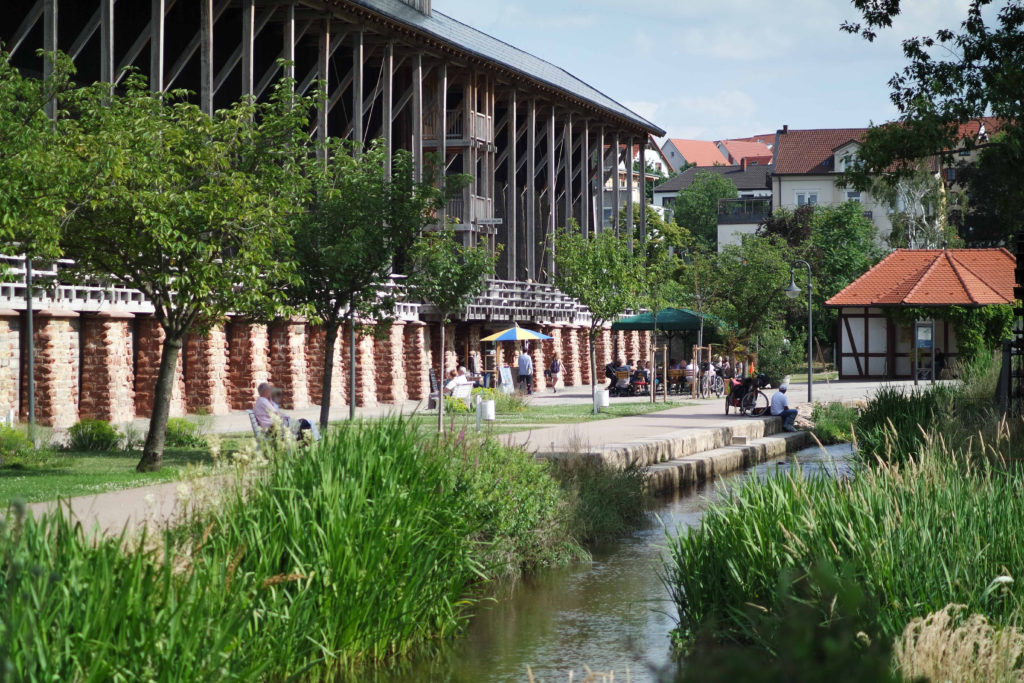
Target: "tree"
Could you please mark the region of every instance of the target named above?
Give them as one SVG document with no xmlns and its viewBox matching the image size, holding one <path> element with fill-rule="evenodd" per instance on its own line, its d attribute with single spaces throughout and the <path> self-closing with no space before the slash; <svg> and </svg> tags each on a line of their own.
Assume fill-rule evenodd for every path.
<svg viewBox="0 0 1024 683">
<path fill-rule="evenodd" d="M 889 217 L 893 228 L 886 240 L 893 248 L 939 248 L 948 244 L 955 245 L 958 241 L 955 230 L 949 223 L 946 216 L 947 196 L 939 177 L 920 161 L 913 173 L 890 180 L 884 177 L 876 180 L 872 189 L 874 197 L 889 208 Z"/>
<path fill-rule="evenodd" d="M 5 253 L 47 258 L 60 255 L 59 236 L 63 224 L 72 214 L 91 177 L 82 155 L 77 153 L 74 143 L 80 123 L 65 110 L 55 106 L 62 99 L 72 104 L 89 96 L 88 91 L 76 87 L 73 81 L 74 69 L 71 59 L 60 53 L 45 56 L 53 66 L 52 73 L 45 79 L 25 78 L 10 63 L 8 54 L 0 51 L 0 242 Z M 46 111 L 53 103 L 52 118 Z"/>
<path fill-rule="evenodd" d="M 679 251 L 686 251 L 692 249 L 694 245 L 694 240 L 689 231 L 685 228 L 673 222 L 666 221 L 653 205 L 646 205 L 646 236 L 640 232 L 640 218 L 641 204 L 633 203 L 633 235 L 635 244 L 647 241 L 653 244 Z M 628 220 L 626 208 L 624 206 L 619 213 L 619 227 L 625 230 Z"/>
<path fill-rule="evenodd" d="M 843 181 L 867 190 L 873 175 L 885 173 L 894 178 L 913 175 L 917 161 L 939 155 L 949 167 L 958 149 L 1001 148 L 1006 191 L 1015 195 L 1010 205 L 1024 207 L 1024 98 L 1019 97 L 1024 76 L 1024 3 L 1019 0 L 968 0 L 965 19 L 957 28 L 942 28 L 933 35 L 906 38 L 901 45 L 909 64 L 889 81 L 892 100 L 900 111 L 899 122 L 869 128 L 855 162 Z M 841 28 L 871 41 L 901 13 L 904 0 L 852 0 L 864 22 L 846 22 Z M 1003 216 L 999 242 L 1023 226 L 1020 211 Z M 995 130 L 982 130 L 987 114 L 996 118 L 1000 136 L 994 137 Z"/>
<path fill-rule="evenodd" d="M 982 149 L 975 162 L 959 164 L 955 171 L 957 184 L 965 189 L 963 193 L 970 201 L 961 201 L 947 209 L 951 222 L 960 230 L 959 235 L 969 246 L 982 247 L 999 246 L 1006 243 L 1009 226 L 1024 215 L 1024 194 L 1020 190 L 1020 183 L 1017 151 L 1010 145 L 999 144 Z M 1004 139 L 1000 133 L 993 137 L 997 143 Z"/>
<path fill-rule="evenodd" d="M 850 201 L 838 206 L 816 207 L 812 215 L 810 237 L 798 251 L 811 264 L 815 285 L 812 299 L 817 310 L 814 328 L 819 339 L 832 340 L 836 310 L 825 308 L 824 303 L 863 274 L 884 256 L 884 250 L 878 245 L 877 230 L 872 221 L 863 214 L 863 207 L 857 202 Z M 802 312 L 794 322 L 802 326 L 806 319 L 806 312 Z M 799 297 L 791 304 L 798 307 L 804 299 Z"/>
<path fill-rule="evenodd" d="M 284 295 L 279 284 L 295 277 L 291 262 L 280 257 L 290 252 L 288 224 L 290 215 L 300 203 L 303 184 L 297 161 L 308 152 L 305 115 L 314 102 L 295 97 L 290 82 L 282 81 L 269 101 L 260 105 L 245 99 L 211 117 L 183 99 L 183 93 L 150 93 L 141 75 L 128 76 L 124 94 L 92 100 L 75 113 L 82 121 L 82 148 L 102 162 L 96 182 L 98 190 L 69 223 L 63 239 L 67 254 L 76 260 L 76 269 L 143 292 L 155 308 L 155 316 L 165 335 L 150 424 L 138 469 L 147 472 L 161 467 L 170 398 L 177 362 L 185 335 L 213 324 L 229 311 L 266 317 L 280 310 Z"/>
<path fill-rule="evenodd" d="M 775 208 L 758 228 L 757 234 L 761 236 L 776 235 L 784 239 L 789 246 L 795 248 L 800 246 L 810 238 L 812 227 L 812 220 L 815 214 L 816 204 L 805 204 L 793 209 L 782 207 Z"/>
<path fill-rule="evenodd" d="M 790 269 L 790 253 L 784 241 L 776 236 L 743 235 L 741 245 L 726 245 L 720 253 L 711 256 L 701 280 L 706 288 L 715 294 L 708 301 L 708 309 L 727 324 L 730 343 L 734 348 L 738 343 L 744 343 L 761 332 L 768 329 L 782 316 L 786 301 L 782 291 L 787 282 Z"/>
<path fill-rule="evenodd" d="M 336 339 L 343 320 L 348 319 L 351 336 L 349 363 L 354 373 L 356 359 L 355 332 L 359 317 L 386 322 L 395 311 L 396 298 L 382 288 L 391 274 L 396 258 L 407 253 L 422 230 L 443 206 L 443 193 L 431 184 L 414 182 L 411 154 L 404 150 L 394 153 L 390 177 L 386 174 L 387 152 L 378 141 L 356 155 L 348 142 L 332 140 L 326 150 L 327 163 L 317 156 L 307 161 L 307 177 L 310 183 L 309 199 L 304 211 L 296 216 L 293 238 L 297 277 L 287 290 L 293 306 L 311 305 L 325 332 L 323 373 L 320 408 L 320 425 L 326 429 L 330 410 Z M 354 417 L 355 387 L 353 381 L 350 385 L 350 417 Z"/>
<path fill-rule="evenodd" d="M 709 171 L 698 171 L 690 186 L 681 190 L 675 201 L 674 210 L 674 219 L 677 224 L 688 229 L 693 236 L 700 241 L 705 249 L 713 249 L 717 243 L 717 230 L 718 200 L 738 197 L 738 190 L 733 182 L 719 174 Z"/>
<path fill-rule="evenodd" d="M 570 225 L 558 231 L 555 238 L 556 288 L 586 306 L 592 312 L 588 335 L 589 357 L 594 413 L 597 414 L 596 388 L 598 383 L 595 350 L 596 339 L 603 326 L 637 304 L 642 286 L 642 262 L 630 252 L 626 237 L 609 230 L 602 231 L 589 239 L 581 234 L 575 221 L 570 221 Z"/>
<path fill-rule="evenodd" d="M 498 253 L 492 253 L 484 246 L 468 247 L 463 245 L 460 238 L 453 230 L 445 229 L 440 231 L 426 233 L 412 248 L 409 255 L 410 270 L 408 284 L 411 295 L 436 308 L 441 320 L 440 335 L 440 390 L 445 380 L 445 328 L 454 313 L 465 308 L 486 289 L 486 277 L 493 273 Z M 443 417 L 444 395 L 439 389 L 438 404 L 438 431 L 443 431 Z"/>
</svg>

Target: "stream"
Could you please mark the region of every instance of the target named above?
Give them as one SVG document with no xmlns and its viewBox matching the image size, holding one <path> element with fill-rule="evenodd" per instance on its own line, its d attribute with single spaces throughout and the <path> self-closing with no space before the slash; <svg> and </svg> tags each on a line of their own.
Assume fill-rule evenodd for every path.
<svg viewBox="0 0 1024 683">
<path fill-rule="evenodd" d="M 526 666 L 530 666 L 537 681 L 549 683 L 568 681 L 570 671 L 575 672 L 574 680 L 581 680 L 585 664 L 595 671 L 614 672 L 616 680 L 639 682 L 659 680 L 656 671 L 672 671 L 668 634 L 676 623 L 675 608 L 661 579 L 662 558 L 666 552 L 666 532 L 673 536 L 688 527 L 697 526 L 709 501 L 731 488 L 775 471 L 788 471 L 798 464 L 806 473 L 851 474 L 851 445 L 842 444 L 825 449 L 809 448 L 780 460 L 773 460 L 678 493 L 657 498 L 646 526 L 613 543 L 592 548 L 593 562 L 540 573 L 520 581 L 504 595 L 480 605 L 466 632 L 444 655 L 381 678 L 389 681 L 518 682 L 526 680 Z"/>
</svg>

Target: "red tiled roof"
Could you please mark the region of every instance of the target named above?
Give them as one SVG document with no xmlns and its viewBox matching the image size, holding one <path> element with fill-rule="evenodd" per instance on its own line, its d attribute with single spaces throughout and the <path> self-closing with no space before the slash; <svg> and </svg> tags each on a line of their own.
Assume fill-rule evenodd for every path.
<svg viewBox="0 0 1024 683">
<path fill-rule="evenodd" d="M 1013 303 L 1015 257 L 1004 248 L 987 249 L 923 250 L 898 249 L 826 302 L 826 306 L 928 306 L 1005 304 Z"/>
<path fill-rule="evenodd" d="M 775 175 L 794 174 L 824 174 L 833 172 L 833 150 L 851 140 L 861 140 L 867 128 L 847 128 L 845 129 L 824 129 L 792 130 L 778 135 L 778 141 L 774 156 L 774 171 Z"/>
<path fill-rule="evenodd" d="M 730 138 L 729 141 L 742 142 L 754 142 L 763 144 L 770 147 L 774 145 L 776 134 L 774 133 L 737 138 Z"/>
<path fill-rule="evenodd" d="M 699 166 L 712 166 L 717 164 L 726 165 L 727 161 L 720 152 L 714 142 L 697 140 L 677 139 L 672 138 L 668 140 L 673 143 L 677 150 L 688 163 L 693 163 Z"/>
<path fill-rule="evenodd" d="M 772 156 L 772 150 L 762 143 L 733 140 L 724 140 L 720 143 L 726 150 L 734 162 L 738 164 L 745 158 L 747 159 L 756 160 L 760 163 L 770 163 Z"/>
</svg>

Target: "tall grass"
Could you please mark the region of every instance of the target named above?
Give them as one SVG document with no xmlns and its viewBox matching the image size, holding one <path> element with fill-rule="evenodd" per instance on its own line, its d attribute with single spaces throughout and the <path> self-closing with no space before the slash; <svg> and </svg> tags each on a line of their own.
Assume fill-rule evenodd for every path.
<svg viewBox="0 0 1024 683">
<path fill-rule="evenodd" d="M 573 536 L 586 543 L 607 542 L 621 537 L 643 523 L 650 505 L 650 495 L 646 492 L 645 469 L 633 464 L 621 469 L 606 465 L 596 459 L 570 458 L 553 462 L 556 479 L 560 481 L 567 497 L 571 502 Z"/>
<path fill-rule="evenodd" d="M 854 426 L 857 422 L 859 417 L 859 411 L 856 407 L 845 406 L 840 403 L 818 403 L 813 406 L 811 420 L 814 426 L 814 433 L 822 444 L 833 444 L 851 442 L 854 437 Z"/>
<path fill-rule="evenodd" d="M 185 526 L 164 533 L 161 543 L 120 538 L 96 540 L 57 513 L 37 521 L 9 515 L 0 530 L 0 670 L 16 680 L 240 680 L 298 678 L 333 679 L 350 675 L 363 664 L 392 659 L 420 651 L 457 632 L 465 622 L 481 581 L 519 565 L 520 552 L 538 564 L 581 552 L 567 537 L 566 506 L 540 464 L 531 470 L 526 454 L 492 445 L 423 440 L 401 419 L 341 428 L 310 449 L 276 457 L 267 470 L 216 508 L 198 512 Z"/>
<path fill-rule="evenodd" d="M 708 509 L 699 528 L 673 541 L 667 581 L 681 616 L 680 628 L 685 635 L 712 621 L 721 637 L 742 642 L 752 641 L 749 610 L 771 610 L 784 570 L 806 577 L 818 562 L 836 574 L 849 573 L 877 605 L 873 637 L 894 638 L 912 618 L 942 609 L 948 602 L 957 602 L 1001 625 L 1022 616 L 1020 587 L 997 593 L 989 588 L 994 579 L 1024 567 L 1024 497 L 1019 495 L 1020 482 L 982 459 L 960 458 L 937 440 L 922 450 L 920 462 L 860 470 L 854 479 L 838 481 L 826 477 L 776 476 L 736 491 L 728 502 Z M 813 602 L 824 624 L 830 619 L 828 602 Z"/>
</svg>

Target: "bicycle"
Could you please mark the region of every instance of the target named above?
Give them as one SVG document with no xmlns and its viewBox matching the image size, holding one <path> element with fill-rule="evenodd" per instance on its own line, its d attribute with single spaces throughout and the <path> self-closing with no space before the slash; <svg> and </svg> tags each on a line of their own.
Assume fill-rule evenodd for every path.
<svg viewBox="0 0 1024 683">
<path fill-rule="evenodd" d="M 747 392 L 742 398 L 740 402 L 740 410 L 741 414 L 752 417 L 761 417 L 767 413 L 770 405 L 770 401 L 765 393 L 759 389 Z"/>
</svg>

